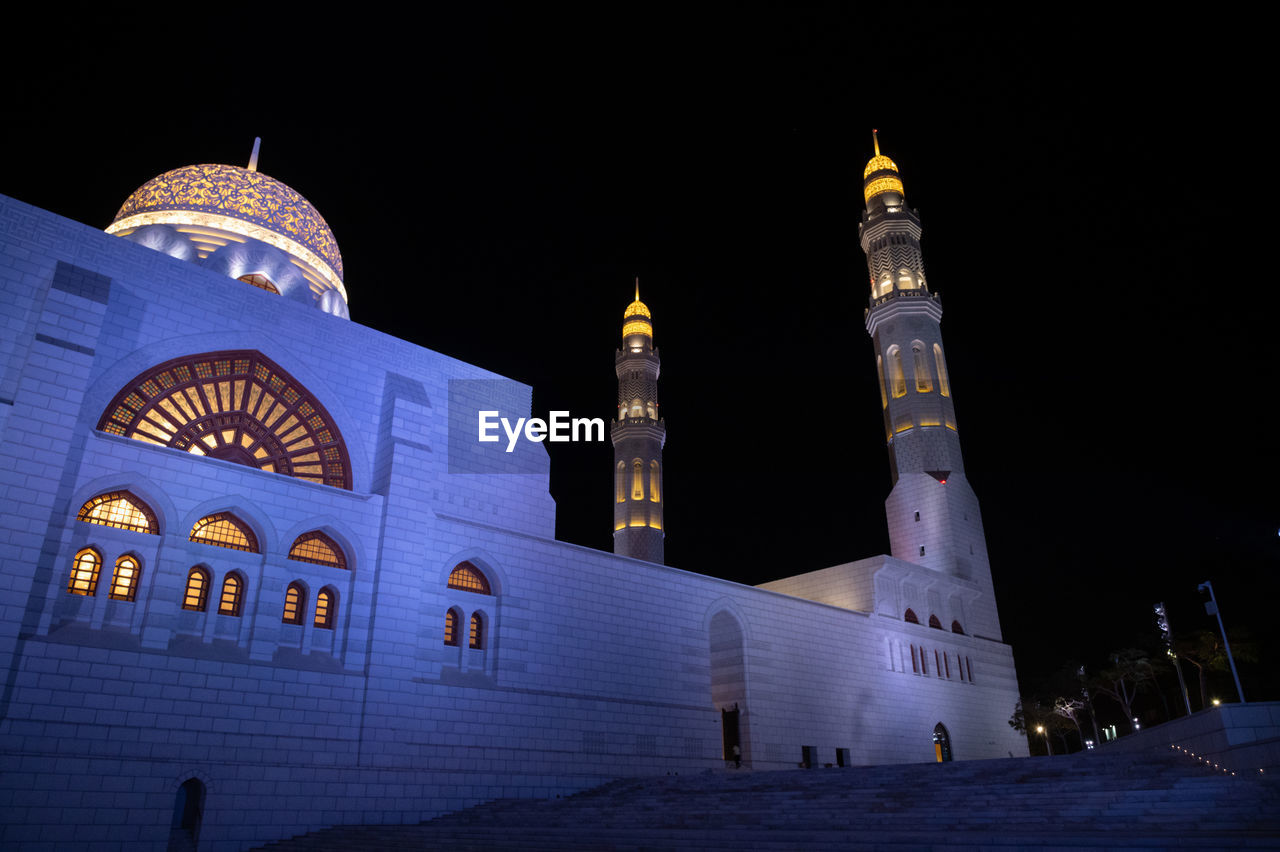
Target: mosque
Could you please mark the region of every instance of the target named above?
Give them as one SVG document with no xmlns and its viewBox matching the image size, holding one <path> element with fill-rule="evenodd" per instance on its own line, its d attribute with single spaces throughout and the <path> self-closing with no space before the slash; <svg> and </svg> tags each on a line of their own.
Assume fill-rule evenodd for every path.
<svg viewBox="0 0 1280 852">
<path fill-rule="evenodd" d="M 132 193 L 105 232 L 0 196 L 3 335 L 0 339 L 0 608 L 1 846 L 28 849 L 241 849 L 334 824 L 415 822 L 495 797 L 552 797 L 625 775 L 796 768 L 1026 755 L 1026 741 L 1005 723 L 1018 695 L 1012 651 L 1002 642 L 978 501 L 965 476 L 940 325 L 942 305 L 924 277 L 919 216 L 906 205 L 901 173 L 877 145 L 865 172 L 860 242 L 869 262 L 868 328 L 880 377 L 879 395 L 894 484 L 886 505 L 892 552 L 752 587 L 663 565 L 665 423 L 658 413 L 660 319 L 637 297 L 626 309 L 614 362 L 618 383 L 613 489 L 601 470 L 601 499 L 614 502 L 614 554 L 556 541 L 546 448 L 536 441 L 479 441 L 478 416 L 529 417 L 532 388 L 351 321 L 339 247 L 321 215 L 297 192 L 250 166 L 195 165 L 163 173 Z"/>
</svg>

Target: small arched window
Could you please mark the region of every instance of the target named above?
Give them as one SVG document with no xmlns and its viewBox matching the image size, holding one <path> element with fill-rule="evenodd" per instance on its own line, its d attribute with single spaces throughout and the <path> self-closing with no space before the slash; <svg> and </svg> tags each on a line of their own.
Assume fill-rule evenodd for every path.
<svg viewBox="0 0 1280 852">
<path fill-rule="evenodd" d="M 950 396 L 949 380 L 941 348 L 938 343 L 934 343 L 933 348 L 934 358 L 939 380 L 939 386 L 941 395 L 946 396 Z"/>
<path fill-rule="evenodd" d="M 910 623 L 919 624 L 918 618 L 912 609 L 908 608 L 904 614 L 904 621 Z"/>
<path fill-rule="evenodd" d="M 137 588 L 140 575 L 140 566 L 136 558 L 127 554 L 117 559 L 114 570 L 109 591 L 109 599 L 133 602 L 136 598 Z"/>
<path fill-rule="evenodd" d="M 248 525 L 230 513 L 223 512 L 206 516 L 195 523 L 189 537 L 190 541 L 255 553 L 259 552 L 259 546 L 255 535 Z"/>
<path fill-rule="evenodd" d="M 469 647 L 473 649 L 481 649 L 483 646 L 483 617 L 479 611 L 472 614 L 470 622 Z"/>
<path fill-rule="evenodd" d="M 487 595 L 491 594 L 490 586 L 484 574 L 469 561 L 464 561 L 455 567 L 451 573 L 448 582 L 448 588 L 470 591 Z"/>
<path fill-rule="evenodd" d="M 317 593 L 314 621 L 314 627 L 324 629 L 333 629 L 336 612 L 336 594 L 331 588 L 325 587 Z"/>
<path fill-rule="evenodd" d="M 617 465 L 616 482 L 616 500 L 619 504 L 625 502 L 625 462 L 620 461 Z"/>
<path fill-rule="evenodd" d="M 241 616 L 244 593 L 244 581 L 237 573 L 233 572 L 226 575 L 222 588 L 218 612 L 222 615 Z"/>
<path fill-rule="evenodd" d="M 885 383 L 885 374 L 883 361 L 883 357 L 877 353 L 876 360 L 877 369 L 879 380 L 879 388 L 882 401 L 882 408 L 886 408 L 888 400 Z"/>
<path fill-rule="evenodd" d="M 344 552 L 334 540 L 321 531 L 312 531 L 299 536 L 294 542 L 287 557 L 292 560 L 324 565 L 345 569 L 348 567 Z"/>
<path fill-rule="evenodd" d="M 193 567 L 188 574 L 182 609 L 202 612 L 206 610 L 209 587 L 209 575 L 203 568 Z"/>
<path fill-rule="evenodd" d="M 120 491 L 102 494 L 92 498 L 83 505 L 77 516 L 78 520 L 90 523 L 158 535 L 158 524 L 154 513 L 147 504 L 128 491 Z"/>
<path fill-rule="evenodd" d="M 306 593 L 301 583 L 295 581 L 289 585 L 286 591 L 282 622 L 288 624 L 303 624 L 303 614 L 306 604 Z"/>
<path fill-rule="evenodd" d="M 67 588 L 67 593 L 91 597 L 95 595 L 102 561 L 100 554 L 94 548 L 86 548 L 79 551 L 75 556 Z"/>
<path fill-rule="evenodd" d="M 892 345 L 888 351 L 890 383 L 891 394 L 895 399 L 906 395 L 906 383 L 903 369 L 900 348 L 896 345 Z"/>
<path fill-rule="evenodd" d="M 928 622 L 928 626 L 935 629 L 942 629 L 942 625 L 936 614 L 931 614 Z"/>
<path fill-rule="evenodd" d="M 660 502 L 659 481 L 659 464 L 656 460 L 650 461 L 650 501 L 655 502 Z"/>
<path fill-rule="evenodd" d="M 279 295 L 280 291 L 268 277 L 259 273 L 241 275 L 238 280 L 248 283 L 254 286 Z"/>
<path fill-rule="evenodd" d="M 926 358 L 923 343 L 918 340 L 912 343 L 913 365 L 917 392 L 926 393 L 932 391 L 932 383 Z"/>
<path fill-rule="evenodd" d="M 951 627 L 951 631 L 956 634 L 965 635 L 961 625 L 957 620 L 953 620 Z"/>
<path fill-rule="evenodd" d="M 643 489 L 643 462 L 639 459 L 634 459 L 633 464 L 632 500 L 642 500 L 644 496 Z"/>
<path fill-rule="evenodd" d="M 450 609 L 446 614 L 444 636 L 444 644 L 447 646 L 459 646 L 459 641 L 460 617 L 456 609 Z"/>
</svg>

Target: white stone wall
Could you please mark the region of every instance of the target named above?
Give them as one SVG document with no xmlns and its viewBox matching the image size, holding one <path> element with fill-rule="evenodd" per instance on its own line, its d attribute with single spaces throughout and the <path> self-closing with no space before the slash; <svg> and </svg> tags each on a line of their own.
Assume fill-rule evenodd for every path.
<svg viewBox="0 0 1280 852">
<path fill-rule="evenodd" d="M 853 563 L 848 591 L 831 584 L 833 606 L 556 542 L 545 452 L 510 463 L 510 473 L 450 473 L 447 413 L 450 380 L 498 380 L 493 374 L 0 197 L 0 329 L 0 669 L 7 679 L 0 700 L 0 843 L 42 850 L 90 840 L 106 848 L 163 849 L 178 786 L 195 776 L 208 787 L 200 848 L 238 849 L 335 823 L 414 821 L 496 796 L 549 796 L 625 775 L 721 767 L 720 716 L 712 680 L 738 677 L 748 760 L 754 768 L 794 767 L 806 745 L 825 763 L 846 747 L 854 764 L 932 759 L 933 725 L 946 724 L 958 759 L 1025 753 L 1025 743 L 1004 723 L 1017 697 L 1010 650 L 997 642 L 931 630 L 861 608 L 888 557 Z M 355 487 L 349 492 L 100 433 L 94 428 L 110 398 L 142 371 L 177 356 L 255 348 L 289 372 L 328 409 L 348 446 Z M 244 611 L 239 618 L 180 609 L 186 573 L 194 564 L 208 567 L 217 583 L 233 568 L 249 580 Z M 79 523 L 75 512 L 95 493 L 131 489 L 157 513 L 160 536 Z M 338 589 L 338 619 L 333 631 L 280 623 L 286 585 L 293 580 Z M 214 511 L 233 511 L 255 530 L 262 553 L 244 553 L 188 541 L 194 521 Z M 350 570 L 291 561 L 286 554 L 297 534 L 322 528 L 345 548 Z M 74 552 L 92 543 L 107 561 L 96 598 L 67 595 L 64 589 Z M 972 659 L 973 681 L 901 664 L 903 643 Z M 444 616 L 450 607 L 485 617 L 483 648 L 444 646 Z M 128 551 L 143 565 L 135 602 L 106 600 L 109 564 Z M 723 611 L 742 629 L 741 661 L 711 658 L 710 624 Z M 446 589 L 449 571 L 467 559 L 487 574 L 492 595 Z"/>
</svg>

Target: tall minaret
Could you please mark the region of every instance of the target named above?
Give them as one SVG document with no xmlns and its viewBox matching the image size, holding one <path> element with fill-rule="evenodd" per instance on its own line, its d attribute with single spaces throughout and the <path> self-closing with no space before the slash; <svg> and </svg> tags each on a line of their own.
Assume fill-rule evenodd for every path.
<svg viewBox="0 0 1280 852">
<path fill-rule="evenodd" d="M 615 354 L 615 369 L 618 381 L 618 418 L 612 423 L 611 435 L 615 453 L 614 476 L 614 553 L 661 564 L 664 560 L 662 449 L 665 443 L 665 424 L 659 415 L 657 388 L 660 365 L 658 350 L 653 346 L 651 313 L 640 300 L 637 278 L 635 299 L 624 311 L 623 346 Z"/>
<path fill-rule="evenodd" d="M 1000 639 L 985 538 L 977 499 L 965 476 L 951 388 L 940 329 L 942 307 L 938 296 L 927 287 L 920 244 L 921 228 L 918 212 L 906 207 L 903 184 L 896 163 L 880 153 L 878 137 L 873 130 L 875 154 L 864 170 L 865 209 L 860 226 L 860 243 L 867 256 L 871 291 L 865 326 L 873 339 L 893 486 L 885 504 L 893 556 L 963 581 L 972 587 L 967 630 L 994 639 Z"/>
</svg>

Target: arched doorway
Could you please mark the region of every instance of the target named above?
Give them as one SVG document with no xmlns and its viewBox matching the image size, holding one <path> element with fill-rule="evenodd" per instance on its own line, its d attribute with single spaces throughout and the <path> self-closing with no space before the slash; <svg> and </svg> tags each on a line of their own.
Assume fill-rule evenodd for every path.
<svg viewBox="0 0 1280 852">
<path fill-rule="evenodd" d="M 168 848 L 168 852 L 196 852 L 204 807 L 205 785 L 196 778 L 189 778 L 176 791 Z"/>
<path fill-rule="evenodd" d="M 732 614 L 722 609 L 711 618 L 709 634 L 710 652 L 711 697 L 713 705 L 721 713 L 722 733 L 722 759 L 749 765 L 750 752 L 749 747 L 745 676 L 744 642 L 741 627 Z"/>
<path fill-rule="evenodd" d="M 950 738 L 947 730 L 941 723 L 937 723 L 933 732 L 933 740 L 936 762 L 950 762 L 953 758 Z"/>
</svg>

